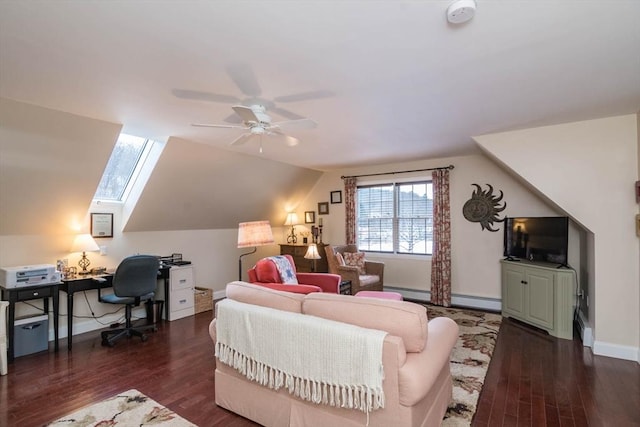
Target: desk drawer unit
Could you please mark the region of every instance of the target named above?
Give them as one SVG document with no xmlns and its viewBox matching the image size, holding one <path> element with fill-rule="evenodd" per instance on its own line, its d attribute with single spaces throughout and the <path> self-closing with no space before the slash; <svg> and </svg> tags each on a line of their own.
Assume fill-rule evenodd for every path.
<svg viewBox="0 0 640 427">
<path fill-rule="evenodd" d="M 51 288 L 41 288 L 34 290 L 28 290 L 18 291 L 18 301 L 22 301 L 36 299 L 41 298 L 52 297 L 52 292 Z"/>
<path fill-rule="evenodd" d="M 187 266 L 172 267 L 169 273 L 170 287 L 169 292 L 170 294 L 168 299 L 169 307 L 169 321 L 175 320 L 195 314 L 195 300 L 194 293 L 195 289 L 193 273 L 193 266 Z"/>
</svg>

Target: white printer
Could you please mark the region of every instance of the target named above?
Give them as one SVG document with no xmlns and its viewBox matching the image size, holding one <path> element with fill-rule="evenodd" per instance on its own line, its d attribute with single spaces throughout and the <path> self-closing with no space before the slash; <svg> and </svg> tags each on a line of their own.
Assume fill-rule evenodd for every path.
<svg viewBox="0 0 640 427">
<path fill-rule="evenodd" d="M 0 286 L 7 288 L 13 288 L 34 286 L 59 282 L 61 278 L 61 273 L 57 271 L 55 266 L 50 264 L 42 264 L 40 265 L 30 265 L 10 267 L 4 267 L 0 268 Z"/>
</svg>

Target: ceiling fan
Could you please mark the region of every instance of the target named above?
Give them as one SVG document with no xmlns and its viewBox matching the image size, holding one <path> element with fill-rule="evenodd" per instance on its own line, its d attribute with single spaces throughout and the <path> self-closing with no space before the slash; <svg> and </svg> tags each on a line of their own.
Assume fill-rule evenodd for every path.
<svg viewBox="0 0 640 427">
<path fill-rule="evenodd" d="M 230 143 L 230 145 L 238 145 L 243 144 L 252 138 L 256 136 L 260 138 L 260 153 L 262 153 L 262 135 L 281 137 L 285 139 L 287 145 L 292 146 L 298 145 L 300 141 L 294 137 L 283 133 L 283 130 L 312 129 L 316 127 L 317 123 L 310 119 L 306 118 L 277 122 L 272 122 L 270 116 L 266 114 L 266 108 L 261 105 L 253 105 L 249 106 L 239 105 L 234 105 L 232 108 L 235 112 L 242 120 L 242 125 L 211 124 L 201 123 L 195 123 L 191 126 L 217 128 L 240 129 L 247 131 Z"/>
<path fill-rule="evenodd" d="M 215 93 L 186 89 L 173 89 L 172 94 L 178 98 L 190 100 L 249 106 L 262 106 L 268 111 L 291 121 L 303 119 L 304 117 L 277 104 L 284 103 L 293 103 L 336 96 L 333 92 L 326 90 L 315 90 L 275 97 L 271 99 L 263 97 L 261 87 L 251 66 L 247 63 L 239 62 L 226 65 L 226 71 L 231 80 L 240 91 L 242 96 Z M 245 119 L 238 114 L 232 112 L 223 122 L 234 124 L 239 124 Z"/>
</svg>

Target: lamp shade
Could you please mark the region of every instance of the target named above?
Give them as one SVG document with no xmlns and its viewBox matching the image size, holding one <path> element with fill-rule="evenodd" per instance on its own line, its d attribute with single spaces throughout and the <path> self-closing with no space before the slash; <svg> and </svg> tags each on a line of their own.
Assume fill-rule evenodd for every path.
<svg viewBox="0 0 640 427">
<path fill-rule="evenodd" d="M 306 254 L 304 256 L 305 259 L 320 259 L 321 257 L 318 252 L 316 244 L 310 244 L 308 247 Z"/>
<path fill-rule="evenodd" d="M 98 251 L 99 247 L 93 238 L 90 234 L 80 234 L 75 237 L 70 252 L 74 253 L 79 252 L 89 252 Z"/>
<path fill-rule="evenodd" d="M 299 224 L 297 214 L 293 212 L 291 212 L 287 214 L 286 220 L 284 224 L 286 226 L 293 226 Z"/>
<path fill-rule="evenodd" d="M 265 221 L 244 222 L 239 224 L 238 235 L 238 248 L 261 246 L 275 243 L 271 229 L 270 222 L 265 220 Z"/>
</svg>

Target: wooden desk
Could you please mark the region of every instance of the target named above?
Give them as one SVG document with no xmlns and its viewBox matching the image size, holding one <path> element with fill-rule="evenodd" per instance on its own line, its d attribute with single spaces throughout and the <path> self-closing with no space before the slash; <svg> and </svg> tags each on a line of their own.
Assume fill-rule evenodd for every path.
<svg viewBox="0 0 640 427">
<path fill-rule="evenodd" d="M 67 295 L 67 318 L 68 350 L 72 350 L 73 324 L 73 301 L 75 292 L 108 288 L 112 286 L 112 282 L 113 274 L 105 274 L 95 276 L 91 275 L 87 275 L 64 279 L 59 286 L 59 291 L 64 291 Z M 163 280 L 165 295 L 169 295 L 169 267 L 161 267 L 158 271 L 158 278 Z M 164 305 L 166 319 L 168 317 L 168 304 Z M 104 278 L 105 282 L 97 282 L 94 278 Z M 56 335 L 57 333 L 57 319 L 56 321 Z"/>
<path fill-rule="evenodd" d="M 43 312 L 48 315 L 49 305 L 49 296 L 53 301 L 54 340 L 54 350 L 58 352 L 58 336 L 59 294 L 58 289 L 59 283 L 53 283 L 33 286 L 12 288 L 1 288 L 2 292 L 2 299 L 9 302 L 9 310 L 7 326 L 8 330 L 8 362 L 14 361 L 14 332 L 15 310 L 15 303 L 25 301 L 37 299 L 43 299 Z"/>
<path fill-rule="evenodd" d="M 73 307 L 74 293 L 89 290 L 93 290 L 107 288 L 111 287 L 113 274 L 103 274 L 101 275 L 85 275 L 63 279 L 61 285 L 59 285 L 59 290 L 64 291 L 67 295 L 67 332 L 68 350 L 72 350 L 73 324 Z M 100 282 L 93 280 L 96 278 L 104 278 L 106 282 Z"/>
</svg>

